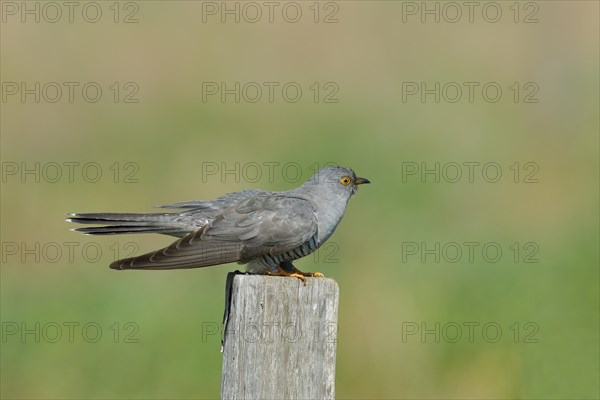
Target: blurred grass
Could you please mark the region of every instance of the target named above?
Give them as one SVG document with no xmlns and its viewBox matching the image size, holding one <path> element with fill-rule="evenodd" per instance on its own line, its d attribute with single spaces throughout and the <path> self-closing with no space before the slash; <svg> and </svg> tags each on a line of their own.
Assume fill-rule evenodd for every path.
<svg viewBox="0 0 600 400">
<path fill-rule="evenodd" d="M 2 242 L 87 242 L 93 240 L 68 231 L 63 215 L 75 211 L 151 211 L 151 205 L 197 198 L 209 198 L 251 186 L 282 191 L 294 186 L 277 173 L 272 184 L 265 176 L 256 183 L 201 179 L 201 163 L 297 162 L 307 179 L 311 165 L 334 162 L 349 166 L 373 181 L 353 198 L 341 226 L 331 240 L 340 248 L 336 264 L 309 257 L 297 263 L 300 269 L 321 271 L 337 280 L 341 287 L 337 384 L 338 398 L 599 398 L 598 209 L 598 3 L 542 2 L 539 24 L 400 24 L 398 3 L 341 2 L 340 24 L 200 24 L 199 3 L 141 2 L 140 24 L 2 24 L 2 81 L 61 81 L 138 82 L 140 104 L 1 103 L 2 161 L 33 162 L 95 161 L 105 166 L 130 160 L 139 164 L 138 184 L 99 182 L 20 183 L 11 181 L 2 185 Z M 104 329 L 101 341 L 22 342 L 11 338 L 1 343 L 1 398 L 214 398 L 219 396 L 221 359 L 218 334 L 202 338 L 202 323 L 218 323 L 222 317 L 224 276 L 237 265 L 164 273 L 118 273 L 108 270 L 110 243 L 137 243 L 140 253 L 169 243 L 169 237 L 137 237 L 94 239 L 103 244 L 103 257 L 94 263 L 60 261 L 54 264 L 9 259 L 1 268 L 1 316 L 3 323 L 96 322 Z M 460 81 L 538 82 L 539 104 L 490 103 L 401 103 L 402 81 Z M 202 81 L 299 81 L 305 88 L 313 82 L 335 81 L 340 87 L 338 104 L 239 103 L 201 102 Z M 507 178 L 498 183 L 423 184 L 416 180 L 402 181 L 402 162 L 496 161 L 505 168 L 515 162 L 535 161 L 540 167 L 538 184 L 514 184 Z M 538 264 L 513 263 L 507 256 L 499 263 L 420 263 L 417 257 L 401 262 L 400 242 L 538 242 Z M 505 330 L 499 343 L 402 340 L 402 323 L 497 322 Z M 538 343 L 513 343 L 509 325 L 531 321 L 539 325 Z M 139 343 L 113 343 L 111 324 L 137 323 Z"/>
</svg>

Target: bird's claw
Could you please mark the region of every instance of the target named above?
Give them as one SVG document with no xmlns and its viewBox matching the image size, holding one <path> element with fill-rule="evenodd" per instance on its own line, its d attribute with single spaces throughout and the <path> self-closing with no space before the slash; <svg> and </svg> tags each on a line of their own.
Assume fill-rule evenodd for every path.
<svg viewBox="0 0 600 400">
<path fill-rule="evenodd" d="M 300 279 L 306 286 L 306 277 L 324 277 L 323 273 L 317 272 L 303 272 L 299 270 L 294 267 L 291 271 L 285 269 L 280 266 L 276 271 L 266 271 L 266 275 L 277 276 L 287 276 L 294 277 Z"/>
<path fill-rule="evenodd" d="M 315 277 L 324 277 L 324 275 L 322 273 L 318 272 L 309 272 L 307 273 L 300 273 L 303 274 L 304 276 Z"/>
</svg>

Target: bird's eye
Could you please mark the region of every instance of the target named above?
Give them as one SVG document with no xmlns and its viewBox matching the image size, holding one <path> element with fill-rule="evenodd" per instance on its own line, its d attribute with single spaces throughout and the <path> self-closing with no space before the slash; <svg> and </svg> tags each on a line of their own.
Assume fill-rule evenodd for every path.
<svg viewBox="0 0 600 400">
<path fill-rule="evenodd" d="M 348 176 L 343 176 L 345 177 L 341 178 L 340 183 L 341 183 L 345 186 L 349 185 L 351 181 L 351 178 Z"/>
</svg>

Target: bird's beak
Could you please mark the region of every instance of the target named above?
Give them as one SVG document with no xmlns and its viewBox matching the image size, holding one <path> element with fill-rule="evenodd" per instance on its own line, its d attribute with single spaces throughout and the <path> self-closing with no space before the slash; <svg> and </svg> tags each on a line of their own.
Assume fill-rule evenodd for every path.
<svg viewBox="0 0 600 400">
<path fill-rule="evenodd" d="M 357 177 L 354 182 L 356 184 L 354 185 L 367 184 L 371 182 L 368 179 L 360 177 Z"/>
</svg>

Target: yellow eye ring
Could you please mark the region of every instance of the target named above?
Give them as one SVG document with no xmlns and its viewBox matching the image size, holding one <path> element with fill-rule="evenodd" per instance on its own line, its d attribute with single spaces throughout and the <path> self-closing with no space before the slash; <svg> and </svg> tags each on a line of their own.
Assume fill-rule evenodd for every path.
<svg viewBox="0 0 600 400">
<path fill-rule="evenodd" d="M 340 183 L 341 183 L 345 186 L 348 186 L 350 184 L 351 180 L 352 179 L 348 176 L 343 176 L 345 177 L 341 178 Z"/>
</svg>

